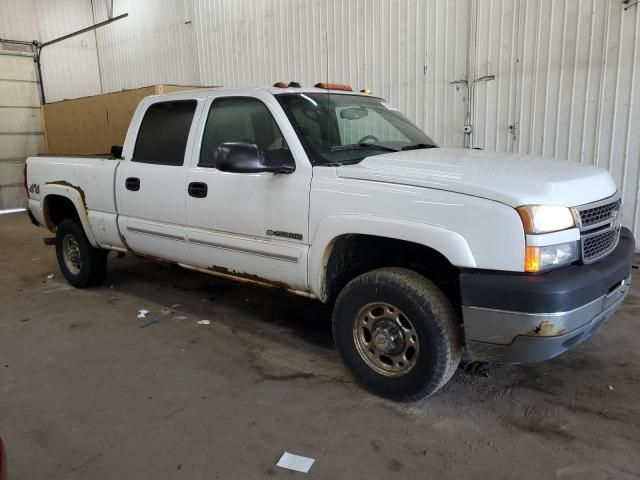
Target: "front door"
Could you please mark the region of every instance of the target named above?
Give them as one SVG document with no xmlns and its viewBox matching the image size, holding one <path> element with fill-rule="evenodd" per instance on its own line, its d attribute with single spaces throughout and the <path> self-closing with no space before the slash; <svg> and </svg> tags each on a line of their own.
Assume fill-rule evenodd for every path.
<svg viewBox="0 0 640 480">
<path fill-rule="evenodd" d="M 273 96 L 261 91 L 256 91 L 250 96 L 216 96 L 210 103 L 208 114 L 200 130 L 201 148 L 194 151 L 193 166 L 188 174 L 189 194 L 186 200 L 188 237 L 195 266 L 240 276 L 244 275 L 255 280 L 276 280 L 296 289 L 306 290 L 307 286 L 308 218 L 311 167 L 298 140 L 283 111 Z M 296 170 L 290 174 L 222 172 L 216 169 L 213 153 L 220 144 L 227 142 L 243 142 L 257 145 L 262 154 L 271 150 L 290 149 L 296 161 Z"/>
<path fill-rule="evenodd" d="M 118 225 L 127 247 L 135 252 L 183 263 L 191 263 L 190 253 L 186 241 L 186 221 L 185 204 L 188 167 L 185 163 L 191 128 L 197 106 L 197 100 L 178 100 L 152 103 L 144 113 L 131 157 L 121 163 L 116 174 L 116 196 L 119 215 Z"/>
</svg>

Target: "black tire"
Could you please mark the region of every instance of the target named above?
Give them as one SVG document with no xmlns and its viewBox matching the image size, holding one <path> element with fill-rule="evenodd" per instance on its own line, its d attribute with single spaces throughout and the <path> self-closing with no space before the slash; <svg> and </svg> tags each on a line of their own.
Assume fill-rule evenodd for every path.
<svg viewBox="0 0 640 480">
<path fill-rule="evenodd" d="M 56 254 L 60 270 L 71 285 L 77 288 L 85 288 L 96 285 L 102 282 L 106 273 L 108 251 L 95 248 L 91 245 L 84 232 L 83 228 L 76 221 L 69 219 L 65 219 L 58 226 L 56 230 Z M 74 260 L 68 262 L 65 253 L 65 242 L 75 243 L 77 255 L 73 256 Z"/>
<path fill-rule="evenodd" d="M 361 275 L 346 285 L 337 298 L 333 313 L 333 332 L 335 344 L 343 360 L 359 382 L 367 389 L 381 396 L 396 400 L 414 401 L 431 396 L 447 383 L 459 365 L 462 347 L 462 339 L 458 318 L 451 304 L 439 288 L 423 276 L 413 271 L 401 268 L 381 268 Z M 399 355 L 387 357 L 392 363 L 386 369 L 399 368 L 403 365 L 409 371 L 381 372 L 385 367 L 384 359 L 386 352 L 380 353 L 377 343 L 380 339 L 386 349 L 390 345 L 397 348 L 412 341 L 416 346 L 410 360 L 403 364 L 410 351 L 411 345 Z M 395 317 L 402 330 L 394 330 L 393 321 L 384 319 L 387 311 Z M 410 334 L 411 339 L 398 340 L 398 335 L 388 336 L 390 321 L 392 333 Z M 369 334 L 371 343 L 366 344 L 366 333 L 359 335 L 369 328 L 373 330 Z M 376 310 L 376 305 L 386 305 L 391 308 L 383 308 L 384 314 Z M 367 360 L 368 352 L 361 353 L 359 348 L 371 352 L 371 357 Z M 387 330 L 380 331 L 381 318 Z"/>
</svg>

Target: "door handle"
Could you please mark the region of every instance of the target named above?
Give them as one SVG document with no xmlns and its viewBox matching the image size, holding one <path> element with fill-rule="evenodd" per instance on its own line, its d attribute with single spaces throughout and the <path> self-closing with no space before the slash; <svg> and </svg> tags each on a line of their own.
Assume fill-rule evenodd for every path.
<svg viewBox="0 0 640 480">
<path fill-rule="evenodd" d="M 127 190 L 134 191 L 139 191 L 140 187 L 140 179 L 135 177 L 130 177 L 125 180 L 125 187 Z"/>
<path fill-rule="evenodd" d="M 198 182 L 193 182 L 188 184 L 188 192 L 190 196 L 197 198 L 206 198 L 208 191 L 208 187 L 206 183 Z"/>
</svg>

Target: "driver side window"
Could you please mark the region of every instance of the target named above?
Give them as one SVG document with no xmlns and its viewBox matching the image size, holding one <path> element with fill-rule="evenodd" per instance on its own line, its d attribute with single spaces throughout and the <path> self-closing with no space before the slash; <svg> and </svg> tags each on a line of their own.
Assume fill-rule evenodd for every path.
<svg viewBox="0 0 640 480">
<path fill-rule="evenodd" d="M 255 144 L 263 154 L 274 150 L 289 149 L 279 128 L 270 112 L 264 103 L 255 98 L 247 97 L 225 97 L 214 100 L 210 109 L 205 127 L 198 166 L 216 168 L 216 154 L 218 146 L 223 143 L 232 142 Z"/>
</svg>

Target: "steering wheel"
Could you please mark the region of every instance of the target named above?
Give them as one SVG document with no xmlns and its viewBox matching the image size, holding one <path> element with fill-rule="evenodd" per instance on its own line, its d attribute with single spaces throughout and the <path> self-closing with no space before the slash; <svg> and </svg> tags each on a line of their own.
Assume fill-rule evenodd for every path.
<svg viewBox="0 0 640 480">
<path fill-rule="evenodd" d="M 357 142 L 359 144 L 366 143 L 369 141 L 375 142 L 375 143 L 379 142 L 379 140 L 376 136 L 372 135 L 367 135 L 363 137 Z"/>
</svg>

